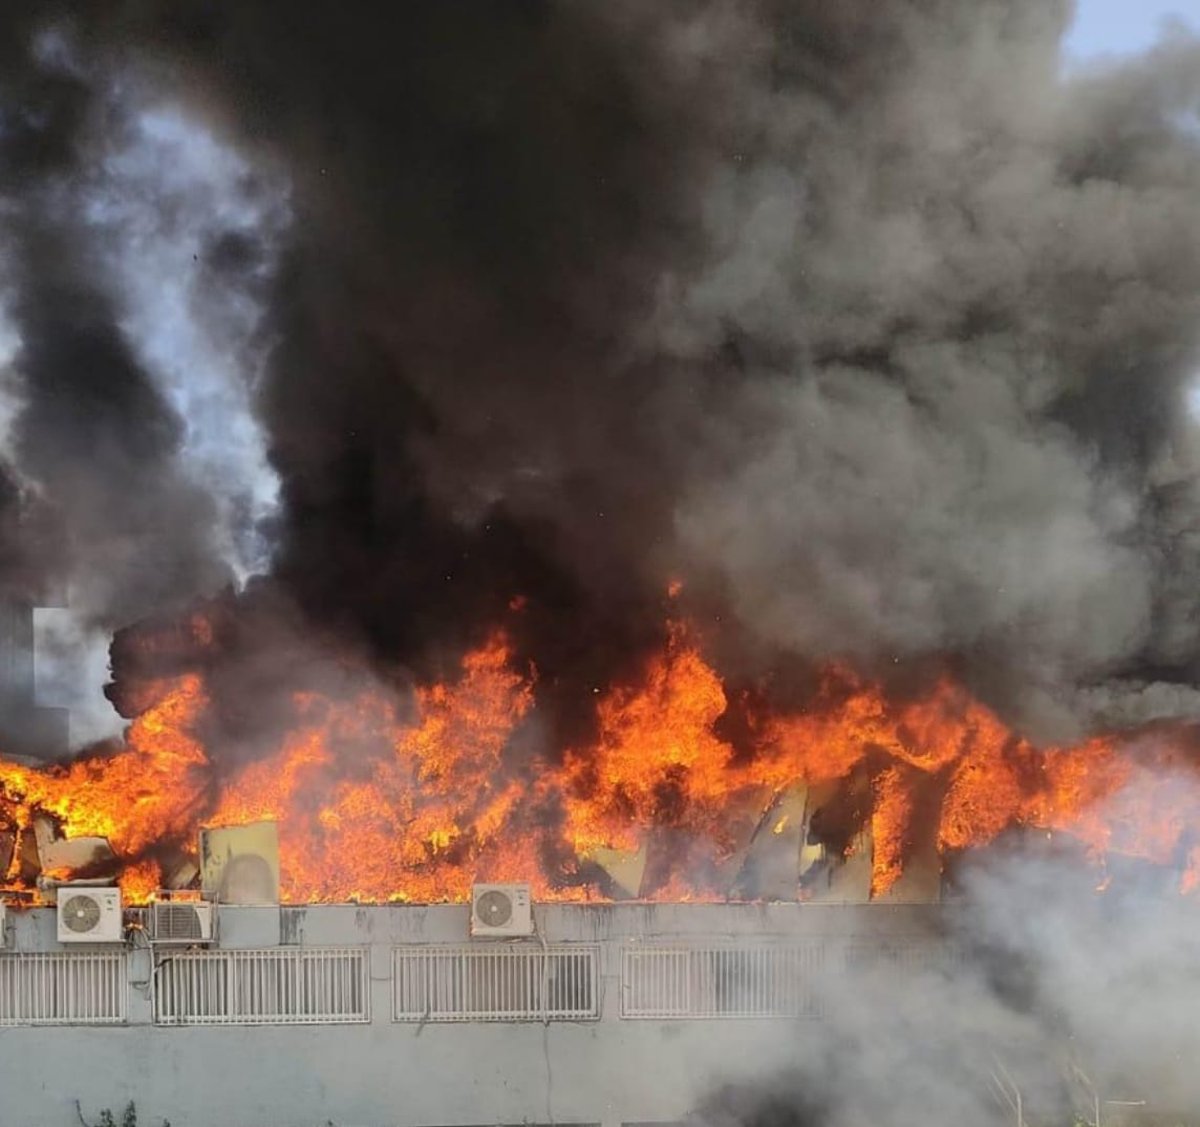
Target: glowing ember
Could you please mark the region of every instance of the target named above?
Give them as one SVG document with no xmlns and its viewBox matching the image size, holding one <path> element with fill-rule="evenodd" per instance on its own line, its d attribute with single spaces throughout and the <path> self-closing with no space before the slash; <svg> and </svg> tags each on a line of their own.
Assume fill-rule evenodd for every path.
<svg viewBox="0 0 1200 1127">
<path fill-rule="evenodd" d="M 729 710 L 725 686 L 683 627 L 677 625 L 637 679 L 598 696 L 595 740 L 560 757 L 533 751 L 518 736 L 536 708 L 533 671 L 519 670 L 503 635 L 466 655 L 453 682 L 417 688 L 411 701 L 379 687 L 337 700 L 310 693 L 296 694 L 288 728 L 268 755 L 220 772 L 198 737 L 210 702 L 197 673 L 138 690 L 154 703 L 134 721 L 119 752 L 42 770 L 0 761 L 0 816 L 21 834 L 47 814 L 67 838 L 106 837 L 118 857 L 124 891 L 133 902 L 147 899 L 194 846 L 198 827 L 275 820 L 279 828 L 282 895 L 286 901 L 463 900 L 474 880 L 532 879 L 540 898 L 579 898 L 604 894 L 593 858 L 643 858 L 643 893 L 674 900 L 727 896 L 750 825 L 787 789 L 868 778 L 866 822 L 873 848 L 872 895 L 888 892 L 902 874 L 921 811 L 934 811 L 937 846 L 943 855 L 987 843 L 1012 826 L 1028 826 L 1069 833 L 1099 858 L 1112 851 L 1179 868 L 1185 892 L 1200 886 L 1200 803 L 1182 733 L 1145 732 L 1137 740 L 1095 739 L 1074 748 L 1040 750 L 1011 734 L 995 715 L 947 680 L 919 699 L 896 702 L 843 669 L 831 668 L 806 711 L 790 716 L 750 717 L 750 736 L 737 747 L 719 729 Z M 785 841 L 790 817 L 774 815 L 764 826 L 765 838 Z M 201 646 L 211 645 L 212 633 L 199 617 L 192 632 Z M 20 851 L 15 851 L 8 882 L 21 877 Z"/>
</svg>

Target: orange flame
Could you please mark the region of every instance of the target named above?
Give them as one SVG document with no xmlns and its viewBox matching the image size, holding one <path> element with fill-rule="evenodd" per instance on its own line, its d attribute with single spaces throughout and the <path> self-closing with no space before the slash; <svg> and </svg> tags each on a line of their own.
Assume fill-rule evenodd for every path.
<svg viewBox="0 0 1200 1127">
<path fill-rule="evenodd" d="M 189 675 L 158 687 L 159 704 L 131 723 L 123 750 L 111 757 L 79 759 L 67 767 L 39 771 L 0 760 L 0 804 L 9 810 L 17 827 L 28 827 L 34 810 L 46 811 L 60 819 L 71 837 L 105 837 L 117 854 L 132 859 L 161 839 L 180 837 L 194 829 L 202 809 L 201 796 L 208 781 L 206 752 L 190 732 L 208 704 L 199 677 Z M 130 867 L 128 888 L 138 897 L 146 884 L 144 870 L 139 876 Z"/>
<path fill-rule="evenodd" d="M 1071 748 L 1040 750 L 1013 735 L 993 713 L 947 679 L 920 699 L 897 702 L 842 668 L 830 667 L 812 704 L 802 714 L 752 718 L 750 745 L 735 747 L 719 728 L 730 707 L 724 684 L 682 626 L 672 627 L 664 650 L 648 662 L 640 679 L 598 696 L 595 741 L 556 757 L 516 737 L 535 710 L 535 677 L 516 668 L 509 644 L 500 634 L 466 656 L 454 682 L 417 688 L 410 703 L 378 687 L 345 701 L 298 693 L 292 725 L 267 757 L 219 773 L 196 734 L 209 704 L 201 677 L 193 673 L 153 687 L 155 704 L 133 722 L 120 752 L 42 770 L 0 760 L 0 814 L 26 832 L 39 812 L 51 815 L 67 837 L 104 836 L 122 862 L 122 885 L 131 901 L 146 900 L 165 877 L 158 864 L 163 845 L 191 849 L 198 827 L 272 819 L 279 824 L 282 896 L 287 901 L 461 900 L 474 880 L 532 879 L 538 897 L 577 898 L 601 893 L 585 861 L 601 849 L 632 855 L 657 847 L 656 874 L 645 882 L 659 898 L 690 899 L 722 897 L 754 823 L 785 789 L 869 777 L 867 825 L 873 845 L 871 894 L 882 895 L 902 876 L 915 836 L 926 832 L 943 855 L 990 842 L 1011 826 L 1030 826 L 1071 833 L 1099 858 L 1112 851 L 1180 867 L 1184 891 L 1200 886 L 1200 788 L 1177 783 L 1194 769 L 1173 732 L 1144 733 L 1135 750 L 1109 736 Z M 785 841 L 786 819 L 772 818 L 766 838 Z M 200 619 L 193 633 L 210 638 Z"/>
</svg>

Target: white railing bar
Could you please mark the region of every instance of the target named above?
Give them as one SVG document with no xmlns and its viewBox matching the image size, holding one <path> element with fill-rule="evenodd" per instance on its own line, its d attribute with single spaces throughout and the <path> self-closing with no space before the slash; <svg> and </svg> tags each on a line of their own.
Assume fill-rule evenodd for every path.
<svg viewBox="0 0 1200 1127">
<path fill-rule="evenodd" d="M 0 1025 L 120 1024 L 126 1020 L 126 964 L 124 952 L 18 953 L 0 958 Z"/>
<path fill-rule="evenodd" d="M 155 1003 L 155 1021 L 160 1024 L 318 1024 L 365 1022 L 370 1020 L 369 965 L 366 947 L 344 948 L 287 948 L 240 951 L 195 951 L 173 955 L 160 963 Z"/>
<path fill-rule="evenodd" d="M 485 947 L 476 946 L 402 947 L 393 948 L 393 1021 L 515 1021 L 596 1020 L 599 1016 L 598 981 L 599 946 L 585 944 Z"/>
</svg>

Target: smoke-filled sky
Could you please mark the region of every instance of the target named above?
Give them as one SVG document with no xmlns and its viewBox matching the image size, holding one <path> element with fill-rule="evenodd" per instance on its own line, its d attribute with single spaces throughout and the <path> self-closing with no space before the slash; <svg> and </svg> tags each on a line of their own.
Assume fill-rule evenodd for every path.
<svg viewBox="0 0 1200 1127">
<path fill-rule="evenodd" d="M 480 636 L 518 593 L 530 601 L 520 645 L 565 709 L 620 672 L 661 632 L 662 591 L 673 577 L 731 678 L 840 658 L 880 674 L 950 665 L 1009 719 L 1041 739 L 1070 738 L 1092 728 L 1200 714 L 1200 514 L 1196 428 L 1186 407 L 1200 362 L 1200 44 L 1176 27 L 1150 51 L 1099 69 L 1062 67 L 1066 0 L 479 5 L 469 20 L 439 4 L 338 6 L 268 0 L 226 5 L 109 0 L 6 6 L 0 20 L 5 492 L 4 583 L 45 600 L 67 588 L 71 608 L 45 617 L 46 668 L 75 688 L 80 653 L 96 678 L 110 631 L 260 573 L 315 634 L 388 668 L 436 663 Z M 112 718 L 83 706 L 76 734 L 97 735 Z"/>
</svg>

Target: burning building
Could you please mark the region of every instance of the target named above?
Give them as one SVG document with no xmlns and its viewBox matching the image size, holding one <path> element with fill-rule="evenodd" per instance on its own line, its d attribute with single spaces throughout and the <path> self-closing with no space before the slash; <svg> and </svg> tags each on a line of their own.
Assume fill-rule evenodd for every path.
<svg viewBox="0 0 1200 1127">
<path fill-rule="evenodd" d="M 1060 749 L 1036 749 L 948 681 L 925 697 L 895 701 L 843 670 L 830 670 L 804 714 L 738 719 L 739 736 L 722 737 L 720 722 L 731 706 L 721 681 L 680 627 L 637 682 L 600 697 L 594 744 L 553 758 L 522 743 L 518 727 L 536 708 L 536 684 L 500 634 L 464 657 L 454 681 L 416 688 L 403 708 L 373 685 L 336 698 L 297 694 L 290 729 L 273 753 L 230 768 L 202 740 L 210 699 L 198 666 L 147 686 L 123 747 L 58 766 L 2 765 L 11 896 L 0 963 L 0 1022 L 20 1026 L 69 1026 L 45 1037 L 14 1029 L 6 1066 L 40 1076 L 40 1058 L 89 1062 L 55 1099 L 36 1087 L 9 1103 L 31 1122 L 49 1122 L 76 1099 L 90 1108 L 130 1100 L 177 1123 L 300 1121 L 314 1103 L 365 1123 L 668 1122 L 687 1116 L 710 1080 L 786 1066 L 796 1052 L 821 1056 L 827 1008 L 862 980 L 943 983 L 961 962 L 953 905 L 937 905 L 957 857 L 1015 827 L 1054 833 L 1087 855 L 1094 884 L 1137 858 L 1179 897 L 1194 886 L 1193 788 L 1169 783 L 1190 759 L 1186 730 L 1148 730 L 1141 760 L 1124 735 Z M 209 617 L 196 611 L 187 632 L 201 653 L 218 643 Z"/>
<path fill-rule="evenodd" d="M 13 1115 L 50 1124 L 58 1061 L 89 1108 L 133 1099 L 179 1126 L 322 1116 L 425 1127 L 511 1122 L 642 1123 L 680 1118 L 713 1071 L 781 1059 L 781 1028 L 818 1052 L 827 990 L 869 966 L 936 973 L 964 869 L 1018 837 L 1080 856 L 1090 888 L 1138 877 L 1189 904 L 1200 879 L 1200 444 L 1193 405 L 1200 347 L 1200 150 L 1194 125 L 1199 48 L 1179 31 L 1148 61 L 1065 75 L 1058 56 L 1068 0 L 927 0 L 490 5 L 475 18 L 423 0 L 383 13 L 298 1 L 106 0 L 79 6 L 46 0 L 0 14 L 0 236 L 9 267 L 0 291 L 0 590 L 12 595 L 0 620 L 0 865 L 7 904 L 0 1004 L 1 1033 L 0 1090 L 25 1077 Z M 109 676 L 70 678 L 88 737 L 68 756 L 29 691 L 28 592 L 68 590 L 72 647 Z"/>
</svg>

